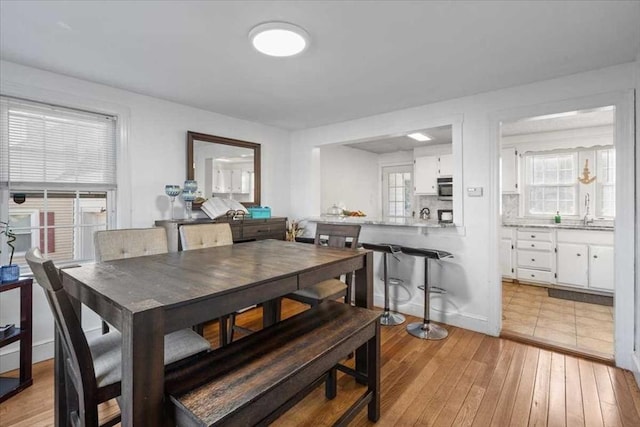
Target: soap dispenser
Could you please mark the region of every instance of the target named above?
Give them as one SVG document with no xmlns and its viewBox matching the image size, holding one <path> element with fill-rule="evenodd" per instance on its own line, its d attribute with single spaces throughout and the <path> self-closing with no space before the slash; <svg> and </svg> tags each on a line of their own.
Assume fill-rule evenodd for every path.
<svg viewBox="0 0 640 427">
<path fill-rule="evenodd" d="M 561 217 L 559 213 L 559 211 L 557 211 L 555 218 L 554 216 L 554 221 L 556 224 L 560 224 L 561 222 Z"/>
</svg>

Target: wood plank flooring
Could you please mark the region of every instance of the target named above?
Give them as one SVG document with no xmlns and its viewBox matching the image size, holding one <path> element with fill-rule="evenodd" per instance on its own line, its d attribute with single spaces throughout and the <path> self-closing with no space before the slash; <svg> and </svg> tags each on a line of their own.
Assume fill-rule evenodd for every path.
<svg viewBox="0 0 640 427">
<path fill-rule="evenodd" d="M 416 425 L 445 426 L 640 426 L 640 392 L 630 372 L 597 363 L 515 342 L 448 326 L 450 337 L 441 341 L 424 341 L 408 336 L 403 326 L 382 328 L 382 371 L 381 420 L 376 424 L 369 422 L 363 410 L 351 425 L 407 426 Z M 51 426 L 53 417 L 53 382 L 52 361 L 47 361 L 34 365 L 34 385 L 0 405 L 0 426 Z M 343 410 L 359 396 L 362 390 L 350 377 L 339 374 L 339 391 L 336 400 L 326 401 L 322 387 L 316 390 L 274 423 L 275 426 L 330 426 Z M 262 311 L 258 308 L 239 315 L 239 325 L 255 329 L 260 326 Z M 285 299 L 282 317 L 287 317 L 303 310 L 305 306 Z M 217 324 L 206 326 L 205 335 L 214 345 L 218 339 Z M 117 410 L 117 405 L 110 401 L 102 411 L 111 413 Z M 417 320 L 409 316 L 408 322 Z"/>
</svg>

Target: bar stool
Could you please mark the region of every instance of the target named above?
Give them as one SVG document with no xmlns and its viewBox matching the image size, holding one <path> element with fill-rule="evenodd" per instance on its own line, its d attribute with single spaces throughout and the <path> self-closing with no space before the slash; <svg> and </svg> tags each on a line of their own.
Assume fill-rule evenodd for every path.
<svg viewBox="0 0 640 427">
<path fill-rule="evenodd" d="M 421 339 L 438 340 L 448 337 L 448 331 L 442 327 L 431 322 L 430 317 L 430 292 L 446 294 L 446 290 L 436 287 L 430 285 L 428 272 L 429 270 L 429 259 L 439 260 L 445 258 L 453 258 L 452 254 L 444 251 L 431 249 L 405 247 L 401 247 L 401 251 L 405 254 L 424 258 L 425 276 L 425 282 L 424 286 L 418 286 L 425 291 L 424 302 L 424 317 L 422 322 L 417 322 L 407 325 L 407 331 L 412 335 Z"/>
<path fill-rule="evenodd" d="M 390 311 L 389 300 L 389 288 L 388 265 L 388 261 L 387 257 L 389 254 L 393 255 L 398 252 L 400 252 L 400 248 L 401 247 L 389 244 L 382 244 L 362 243 L 364 248 L 378 252 L 382 252 L 383 256 L 383 263 L 384 267 L 383 271 L 384 287 L 384 311 L 380 319 L 380 325 L 393 326 L 401 324 L 405 322 L 405 317 L 401 314 Z"/>
</svg>

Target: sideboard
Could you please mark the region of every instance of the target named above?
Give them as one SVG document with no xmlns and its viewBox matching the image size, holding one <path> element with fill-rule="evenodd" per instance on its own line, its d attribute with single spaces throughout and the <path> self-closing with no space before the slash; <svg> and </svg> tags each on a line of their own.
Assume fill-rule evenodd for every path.
<svg viewBox="0 0 640 427">
<path fill-rule="evenodd" d="M 272 239 L 285 240 L 286 230 L 286 217 L 273 217 L 266 219 L 246 219 L 236 220 L 225 218 L 210 219 L 206 218 L 198 219 L 193 219 L 159 220 L 155 221 L 155 225 L 165 228 L 170 252 L 175 252 L 181 250 L 181 246 L 178 231 L 180 226 L 187 225 L 228 222 L 230 225 L 234 242 L 240 242 L 254 240 Z"/>
</svg>

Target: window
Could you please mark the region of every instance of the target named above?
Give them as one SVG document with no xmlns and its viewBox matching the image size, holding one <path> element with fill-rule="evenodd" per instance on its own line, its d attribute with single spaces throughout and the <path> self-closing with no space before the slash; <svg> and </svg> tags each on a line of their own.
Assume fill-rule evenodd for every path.
<svg viewBox="0 0 640 427">
<path fill-rule="evenodd" d="M 576 177 L 577 153 L 534 154 L 525 154 L 526 174 L 525 184 L 526 210 L 529 215 L 549 215 L 554 214 L 558 211 L 565 215 L 578 215 L 577 205 L 578 187 Z"/>
<path fill-rule="evenodd" d="M 616 161 L 614 148 L 610 148 L 597 151 L 596 159 L 597 163 L 597 177 L 596 181 L 597 185 L 597 210 L 596 215 L 604 217 L 615 217 L 615 177 L 616 173 L 615 166 Z"/>
<path fill-rule="evenodd" d="M 383 170 L 383 215 L 386 217 L 410 217 L 412 212 L 412 169 L 411 165 L 404 166 L 384 167 Z"/>
<path fill-rule="evenodd" d="M 26 268 L 24 253 L 31 247 L 38 246 L 48 258 L 60 262 L 94 259 L 92 239 L 94 231 L 106 228 L 114 219 L 107 214 L 114 211 L 113 207 L 116 188 L 116 121 L 115 117 L 42 104 L 8 97 L 0 97 L 0 126 L 2 130 L 0 149 L 0 191 L 3 206 L 0 211 L 2 220 L 7 221 L 17 236 L 14 262 Z M 3 262 L 8 262 L 8 251 L 2 251 Z"/>
</svg>

